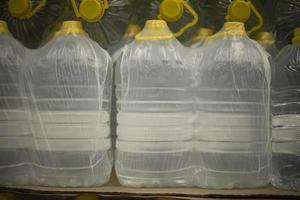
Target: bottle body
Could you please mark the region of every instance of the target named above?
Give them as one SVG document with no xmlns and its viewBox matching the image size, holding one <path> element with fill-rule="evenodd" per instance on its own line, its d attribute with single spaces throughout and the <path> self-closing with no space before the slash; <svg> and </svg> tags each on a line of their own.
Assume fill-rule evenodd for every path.
<svg viewBox="0 0 300 200">
<path fill-rule="evenodd" d="M 299 70 L 300 62 L 299 55 L 300 51 L 300 47 L 299 43 L 294 45 L 290 45 L 284 48 L 278 55 L 275 60 L 276 65 L 274 70 L 273 77 L 272 100 L 272 115 L 273 113 L 272 123 L 273 127 L 272 132 L 272 177 L 271 181 L 274 186 L 286 189 L 290 189 L 299 190 L 300 184 L 299 174 L 300 170 L 300 165 L 299 161 L 300 153 L 299 151 L 300 147 L 300 143 L 299 126 L 300 128 L 299 117 L 300 110 L 299 103 L 299 90 L 300 84 L 299 80 L 300 76 Z"/>
<path fill-rule="evenodd" d="M 196 185 L 201 187 L 222 188 L 249 188 L 262 186 L 268 184 L 270 159 L 269 128 L 269 104 L 270 76 L 269 72 L 270 68 L 266 55 L 263 54 L 264 51 L 259 49 L 259 45 L 244 37 L 236 37 L 232 36 L 224 39 L 218 39 L 207 44 L 203 50 L 203 61 L 197 70 L 197 82 L 194 93 L 196 101 L 195 108 L 197 112 L 195 123 L 195 137 L 196 141 L 194 162 L 195 168 L 194 180 Z"/>
<path fill-rule="evenodd" d="M 0 45 L 1 49 L 0 56 L 0 131 L 0 175 L 1 173 L 0 184 L 9 185 L 26 185 L 31 184 L 33 174 L 31 169 L 32 147 L 33 149 L 32 138 L 32 118 L 30 112 L 30 107 L 31 101 L 28 91 L 28 87 L 26 79 L 26 73 L 27 67 L 25 64 L 25 48 L 14 39 L 7 33 L 0 33 Z"/>
<path fill-rule="evenodd" d="M 125 47 L 121 62 L 116 71 L 116 87 L 118 115 L 117 117 L 118 125 L 117 131 L 118 139 L 117 144 L 116 171 L 121 184 L 129 186 L 142 187 L 184 186 L 189 185 L 190 173 L 190 158 L 192 147 L 191 98 L 188 89 L 190 82 L 192 67 L 183 56 L 184 54 L 183 48 L 175 38 L 164 40 L 157 40 L 135 41 Z"/>
<path fill-rule="evenodd" d="M 110 115 L 112 71 L 108 54 L 97 44 L 85 36 L 73 34 L 68 34 L 64 36 L 59 36 L 42 48 L 36 58 L 31 71 L 32 83 L 32 91 L 35 101 L 34 123 L 35 131 L 34 139 L 36 147 L 37 163 L 37 182 L 42 185 L 57 186 L 85 187 L 102 185 L 108 181 L 112 165 L 111 155 L 110 130 Z"/>
</svg>

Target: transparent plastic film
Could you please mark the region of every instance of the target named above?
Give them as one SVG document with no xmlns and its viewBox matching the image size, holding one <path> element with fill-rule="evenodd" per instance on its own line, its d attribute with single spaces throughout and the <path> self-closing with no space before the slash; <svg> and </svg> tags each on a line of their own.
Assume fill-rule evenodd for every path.
<svg viewBox="0 0 300 200">
<path fill-rule="evenodd" d="M 270 94 L 271 70 L 268 55 L 264 49 L 256 42 L 248 38 L 243 23 L 231 22 L 226 22 L 221 30 L 210 38 L 208 42 L 197 52 L 197 57 L 206 58 L 198 62 L 196 66 L 195 76 L 193 89 L 195 115 L 194 129 L 195 147 L 193 161 L 194 168 L 193 181 L 195 185 L 199 187 L 216 188 L 251 188 L 260 187 L 268 184 L 270 171 L 270 128 L 269 124 L 270 120 Z"/>
<path fill-rule="evenodd" d="M 28 91 L 29 86 L 25 75 L 27 68 L 25 64 L 25 53 L 26 49 L 16 40 L 12 36 L 9 32 L 6 22 L 0 21 L 0 92 L 0 175 L 1 173 L 0 182 L 1 185 L 30 185 L 32 182 L 33 174 L 31 169 L 32 163 L 32 152 L 33 148 L 32 141 L 32 119 L 30 111 L 31 101 Z"/>
<path fill-rule="evenodd" d="M 117 176 L 122 185 L 137 187 L 160 187 L 183 186 L 190 185 L 190 159 L 192 147 L 192 124 L 191 103 L 192 101 L 189 89 L 191 82 L 192 72 L 193 66 L 190 51 L 182 46 L 176 39 L 167 26 L 165 21 L 159 20 L 151 20 L 146 22 L 144 29 L 137 35 L 135 40 L 124 47 L 122 55 L 118 61 L 116 67 L 116 85 L 117 105 L 118 113 L 117 117 L 118 125 L 117 129 L 116 168 Z"/>
<path fill-rule="evenodd" d="M 36 156 L 35 166 L 36 176 L 35 180 L 37 184 L 46 186 L 77 187 L 99 186 L 107 182 L 109 179 L 112 166 L 111 153 L 110 130 L 110 121 L 112 73 L 112 65 L 110 57 L 106 51 L 101 48 L 98 44 L 89 38 L 87 34 L 83 31 L 81 23 L 77 21 L 66 21 L 51 41 L 38 51 L 30 53 L 33 59 L 29 64 L 31 67 L 30 71 L 31 85 L 30 91 L 34 102 L 33 118 L 34 122 L 34 140 Z"/>
<path fill-rule="evenodd" d="M 299 78 L 299 70 L 297 70 L 300 65 L 300 60 L 299 55 L 300 51 L 299 38 L 299 28 L 294 30 L 293 44 L 289 45 L 282 49 L 276 57 L 272 82 L 273 83 L 272 88 L 272 174 L 271 183 L 276 187 L 292 190 L 299 190 L 300 183 L 299 174 L 300 173 L 299 166 L 299 156 L 300 138 L 299 131 L 300 127 L 299 118 L 300 111 L 299 102 L 299 89 L 300 85 Z"/>
<path fill-rule="evenodd" d="M 49 35 L 51 35 L 51 31 L 53 27 L 56 23 L 62 16 L 66 1 L 56 0 L 47 1 L 45 0 L 4 0 L 0 2 L 0 18 L 8 22 L 8 26 L 12 35 L 24 45 L 29 48 L 36 48 L 40 46 L 42 40 Z"/>
</svg>

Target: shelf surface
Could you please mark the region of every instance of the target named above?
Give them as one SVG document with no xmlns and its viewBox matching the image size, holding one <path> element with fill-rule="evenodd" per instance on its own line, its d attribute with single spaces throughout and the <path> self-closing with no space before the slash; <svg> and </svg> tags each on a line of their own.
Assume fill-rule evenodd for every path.
<svg viewBox="0 0 300 200">
<path fill-rule="evenodd" d="M 167 197 L 171 198 L 178 197 L 189 199 L 198 197 L 205 198 L 255 198 L 282 199 L 300 199 L 300 192 L 277 189 L 271 186 L 263 188 L 251 189 L 229 189 L 225 190 L 215 189 L 205 189 L 189 187 L 190 188 L 132 188 L 121 186 L 118 182 L 116 176 L 113 174 L 111 179 L 109 183 L 105 185 L 100 187 L 84 188 L 64 188 L 52 187 L 30 186 L 24 186 L 0 187 L 0 191 L 29 193 L 40 194 L 59 194 L 64 195 L 71 194 L 90 193 L 94 193 L 103 195 L 122 196 L 149 197 Z"/>
</svg>

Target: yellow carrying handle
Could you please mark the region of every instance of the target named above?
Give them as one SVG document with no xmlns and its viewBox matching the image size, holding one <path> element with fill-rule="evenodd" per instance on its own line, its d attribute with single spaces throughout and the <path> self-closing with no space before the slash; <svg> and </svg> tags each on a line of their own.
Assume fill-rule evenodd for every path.
<svg viewBox="0 0 300 200">
<path fill-rule="evenodd" d="M 71 0 L 71 3 L 76 16 L 76 17 L 84 19 L 85 21 L 92 22 L 96 22 L 100 20 L 103 16 L 105 12 L 105 10 L 109 8 L 109 5 L 108 0 L 81 0 L 80 6 L 78 10 L 78 8 L 75 0 Z"/>
<path fill-rule="evenodd" d="M 259 29 L 263 26 L 263 19 L 262 17 L 250 0 L 234 0 L 230 5 L 228 8 L 228 13 L 226 17 L 226 21 L 241 22 L 243 23 L 247 21 L 250 17 L 251 12 L 252 10 L 258 20 L 258 24 L 252 28 L 248 31 L 247 32 L 248 35 Z"/>
<path fill-rule="evenodd" d="M 27 17 L 28 18 L 30 18 L 38 12 L 47 2 L 47 0 L 41 0 L 41 2 L 31 11 Z"/>
<path fill-rule="evenodd" d="M 187 0 L 178 0 L 179 3 L 183 3 L 181 4 L 192 14 L 193 18 L 193 20 L 185 26 L 183 27 L 177 32 L 173 34 L 175 37 L 179 37 L 180 36 L 188 29 L 196 25 L 198 21 L 198 19 L 199 19 L 197 14 L 194 10 L 186 1 Z M 162 19 L 167 21 L 169 20 L 164 19 L 162 16 L 162 14 L 159 14 L 158 17 L 158 19 Z"/>
<path fill-rule="evenodd" d="M 10 13 L 14 16 L 18 18 L 24 19 L 25 18 L 30 18 L 38 12 L 47 2 L 47 0 L 41 0 L 34 9 L 32 6 L 31 0 L 9 0 L 8 5 Z"/>
<path fill-rule="evenodd" d="M 263 18 L 255 7 L 252 3 L 251 1 L 247 2 L 249 3 L 251 9 L 258 19 L 258 24 L 248 31 L 247 32 L 248 35 L 254 32 L 255 31 L 259 30 L 263 25 Z"/>
</svg>

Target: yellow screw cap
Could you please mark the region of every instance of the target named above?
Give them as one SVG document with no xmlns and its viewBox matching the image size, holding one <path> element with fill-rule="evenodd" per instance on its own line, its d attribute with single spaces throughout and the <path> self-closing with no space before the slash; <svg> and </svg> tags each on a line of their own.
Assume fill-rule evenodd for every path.
<svg viewBox="0 0 300 200">
<path fill-rule="evenodd" d="M 64 21 L 59 31 L 57 32 L 56 32 L 55 36 L 57 36 L 66 35 L 71 33 L 80 34 L 86 34 L 86 33 L 83 28 L 82 25 L 83 24 L 79 21 Z"/>
<path fill-rule="evenodd" d="M 173 22 L 177 21 L 182 17 L 184 10 L 182 2 L 182 0 L 165 0 L 161 3 L 159 11 L 161 18 L 169 22 Z"/>
<path fill-rule="evenodd" d="M 1 20 L 0 21 L 0 33 L 9 33 L 9 30 L 6 22 Z"/>
<path fill-rule="evenodd" d="M 294 38 L 293 36 L 292 43 L 294 44 L 296 44 L 300 43 L 300 26 L 298 29 L 297 27 L 294 31 Z"/>
<path fill-rule="evenodd" d="M 139 25 L 133 24 L 129 24 L 127 28 L 127 30 L 124 36 L 124 38 L 134 37 L 135 36 L 141 31 L 141 27 Z"/>
<path fill-rule="evenodd" d="M 104 9 L 102 5 L 99 0 L 83 0 L 80 4 L 79 9 L 79 13 L 80 11 L 81 16 L 85 21 L 92 22 L 96 22 L 100 20 L 104 13 Z"/>
<path fill-rule="evenodd" d="M 25 17 L 30 13 L 32 9 L 32 5 L 30 0 L 9 0 L 8 5 L 9 12 L 10 12 L 12 16 L 19 17 Z"/>
<path fill-rule="evenodd" d="M 95 195 L 90 195 L 86 194 L 88 195 L 81 195 L 76 198 L 76 200 L 98 200 L 98 197 Z"/>
<path fill-rule="evenodd" d="M 14 200 L 15 199 L 13 194 L 9 193 L 0 193 L 0 200 Z"/>
<path fill-rule="evenodd" d="M 233 1 L 231 5 L 228 8 L 229 21 L 245 22 L 249 19 L 251 12 L 251 10 L 249 5 L 246 1 L 242 0 L 235 0 L 237 1 Z"/>
<path fill-rule="evenodd" d="M 273 36 L 272 32 L 259 32 L 256 36 L 255 40 L 256 38 L 256 40 L 259 44 L 268 46 L 269 45 L 273 45 L 275 41 Z"/>
</svg>

